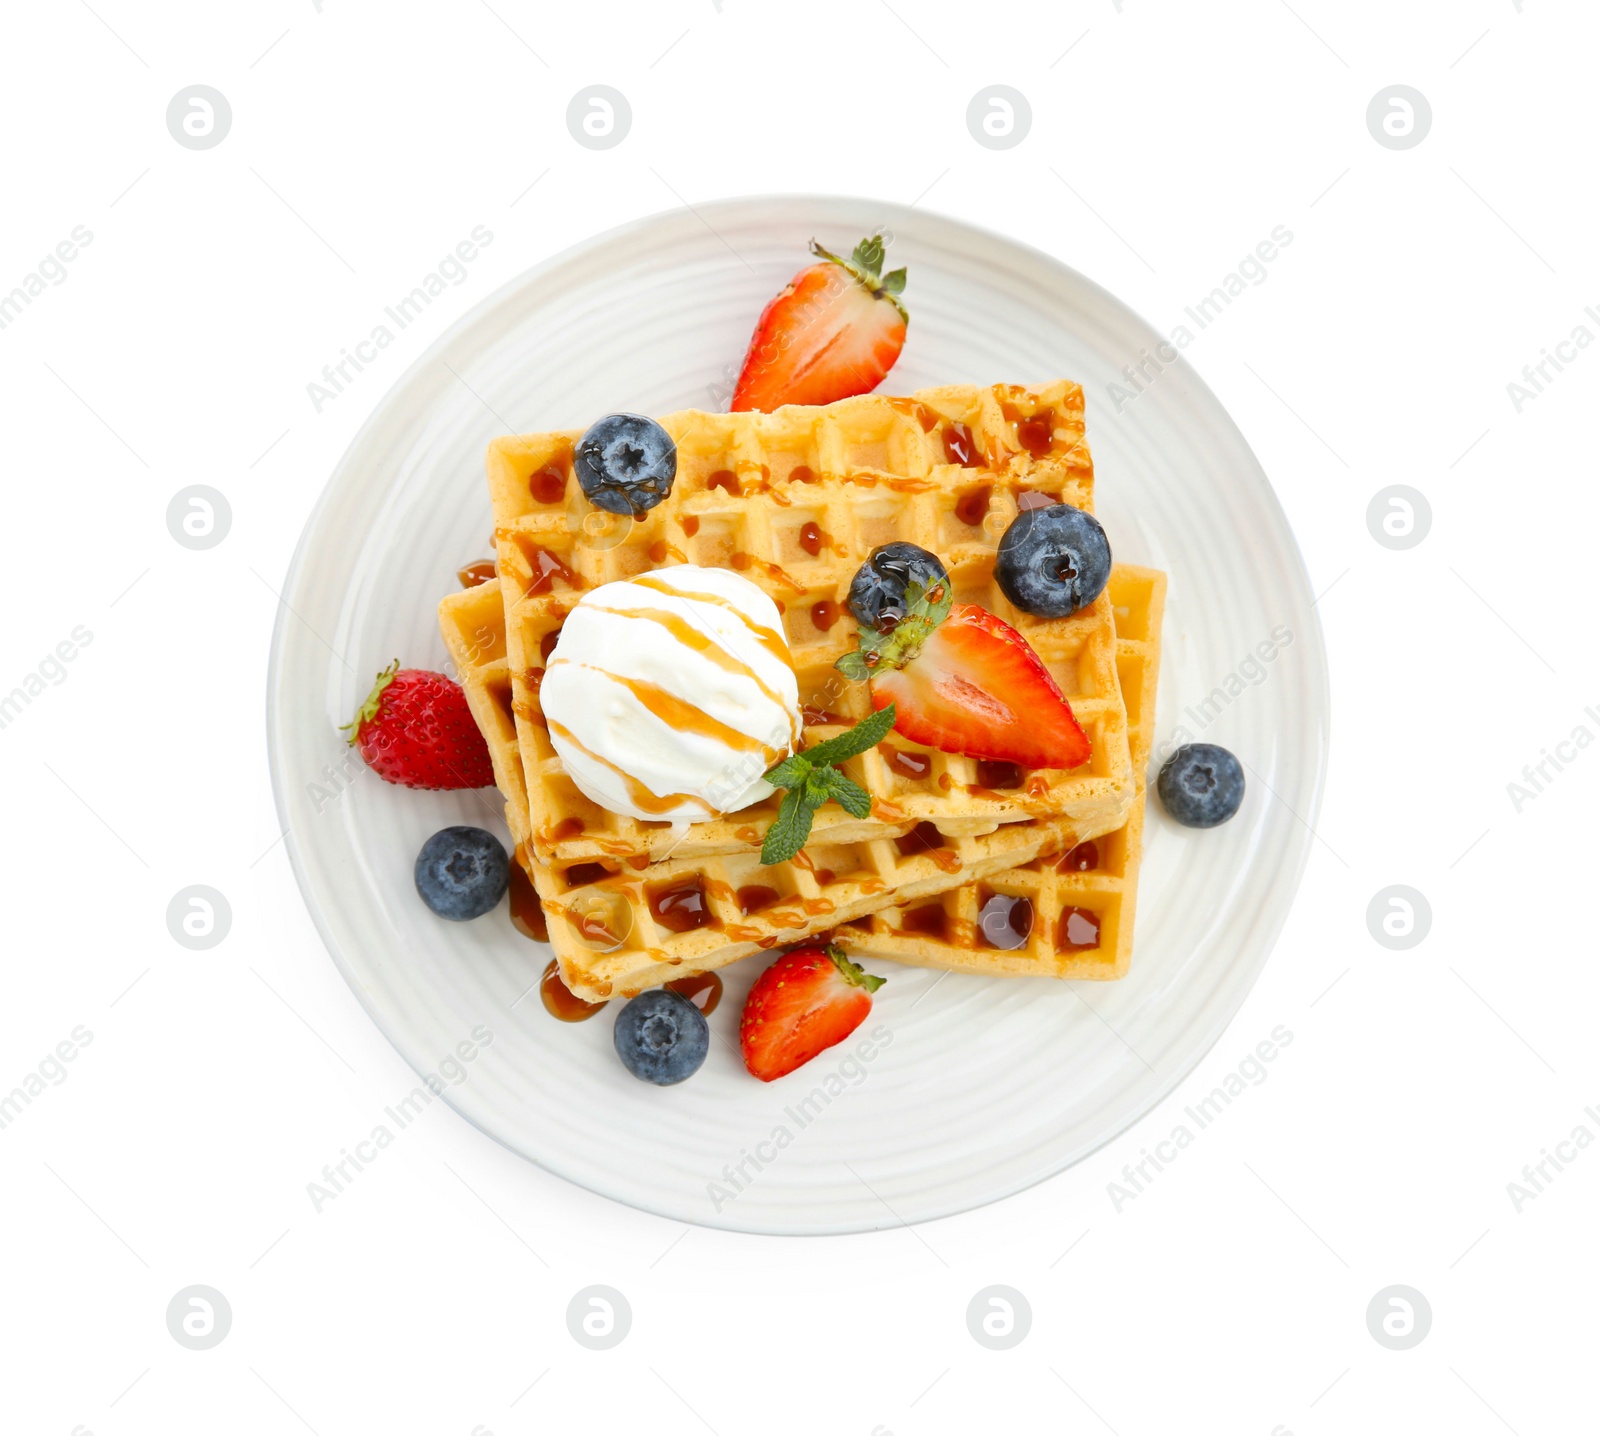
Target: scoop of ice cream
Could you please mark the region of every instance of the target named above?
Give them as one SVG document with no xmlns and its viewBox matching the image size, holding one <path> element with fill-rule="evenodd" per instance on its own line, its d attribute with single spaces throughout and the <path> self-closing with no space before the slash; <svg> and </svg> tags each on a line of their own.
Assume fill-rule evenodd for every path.
<svg viewBox="0 0 1600 1436">
<path fill-rule="evenodd" d="M 555 750 L 581 792 L 611 812 L 648 820 L 699 821 L 750 805 L 773 792 L 761 775 L 791 751 L 801 732 L 798 685 L 776 605 L 752 583 L 726 570 L 679 565 L 606 584 L 586 594 L 566 618 L 541 683 L 540 700 Z"/>
</svg>

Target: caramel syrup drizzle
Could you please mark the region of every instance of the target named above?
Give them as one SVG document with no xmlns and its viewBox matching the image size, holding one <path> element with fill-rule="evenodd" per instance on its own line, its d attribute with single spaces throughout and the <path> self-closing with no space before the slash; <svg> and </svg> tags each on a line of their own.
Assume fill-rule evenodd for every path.
<svg viewBox="0 0 1600 1436">
<path fill-rule="evenodd" d="M 691 592 L 677 589 L 648 574 L 643 574 L 632 577 L 628 582 L 677 598 L 714 604 L 736 615 L 746 626 L 761 645 L 775 658 L 792 668 L 792 661 L 786 640 L 777 632 L 752 620 L 739 607 L 720 595 Z"/>
<path fill-rule="evenodd" d="M 774 705 L 788 714 L 788 705 L 752 668 L 728 652 L 716 639 L 696 628 L 681 616 L 659 609 L 622 610 L 591 603 L 588 607 L 617 616 L 653 622 L 665 629 L 683 645 L 700 654 L 730 674 L 749 678 Z M 799 723 L 790 715 L 791 739 L 797 741 L 799 737 Z"/>
<path fill-rule="evenodd" d="M 678 697 L 659 685 L 645 680 L 626 677 L 592 665 L 579 663 L 557 656 L 550 667 L 569 666 L 584 668 L 628 689 L 646 709 L 670 728 L 691 733 L 719 742 L 735 751 L 761 754 L 769 767 L 779 761 L 783 754 L 769 745 L 713 718 L 695 705 Z"/>
<path fill-rule="evenodd" d="M 612 771 L 622 778 L 636 807 L 646 812 L 659 815 L 668 813 L 681 804 L 688 803 L 698 807 L 709 817 L 715 816 L 710 807 L 703 799 L 688 794 L 658 795 L 629 773 L 590 749 L 562 725 L 554 720 L 547 720 L 550 731 L 596 762 Z"/>
</svg>

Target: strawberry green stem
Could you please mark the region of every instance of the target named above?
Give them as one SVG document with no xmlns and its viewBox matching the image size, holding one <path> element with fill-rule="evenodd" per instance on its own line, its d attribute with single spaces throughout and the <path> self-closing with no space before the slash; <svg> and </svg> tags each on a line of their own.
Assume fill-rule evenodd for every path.
<svg viewBox="0 0 1600 1436">
<path fill-rule="evenodd" d="M 876 992 L 884 983 L 886 979 L 866 972 L 858 965 L 851 961 L 842 949 L 835 945 L 829 944 L 825 950 L 837 969 L 848 984 L 864 988 L 868 992 Z"/>
<path fill-rule="evenodd" d="M 399 670 L 399 661 L 395 658 L 388 667 L 378 673 L 373 687 L 351 722 L 340 726 L 340 732 L 349 731 L 348 744 L 353 746 L 358 742 L 362 725 L 376 719 L 380 709 L 382 695 L 394 680 Z"/>
<path fill-rule="evenodd" d="M 907 312 L 899 297 L 905 286 L 906 272 L 903 267 L 885 275 L 880 274 L 885 252 L 880 232 L 862 239 L 848 259 L 834 254 L 813 238 L 810 245 L 812 253 L 843 268 L 876 299 L 884 299 L 893 304 L 903 321 L 908 320 Z"/>
<path fill-rule="evenodd" d="M 845 652 L 834 666 L 847 677 L 860 681 L 873 675 L 903 667 L 917 656 L 927 640 L 948 615 L 953 604 L 948 581 L 940 582 L 927 591 L 915 581 L 908 585 L 906 593 L 906 616 L 885 634 L 862 625 L 858 629 L 858 649 Z"/>
</svg>

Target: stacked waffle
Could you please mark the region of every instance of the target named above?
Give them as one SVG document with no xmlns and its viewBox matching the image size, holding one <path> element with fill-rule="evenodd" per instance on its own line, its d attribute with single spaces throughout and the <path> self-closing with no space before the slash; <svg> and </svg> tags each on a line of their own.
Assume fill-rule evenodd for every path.
<svg viewBox="0 0 1600 1436">
<path fill-rule="evenodd" d="M 931 965 L 1078 975 L 1085 961 L 1051 962 L 1038 942 L 995 947 L 984 936 L 996 925 L 981 913 L 988 894 L 1022 896 L 1061 923 L 1076 888 L 1058 858 L 1104 836 L 1125 917 L 1100 926 L 1099 954 L 1111 957 L 1129 931 L 1143 760 L 1135 763 L 1123 686 L 1152 696 L 1162 578 L 1125 567 L 1093 605 L 1065 619 L 1041 619 L 1014 609 L 993 581 L 994 548 L 1019 509 L 1059 500 L 1092 510 L 1093 480 L 1079 387 L 1062 382 L 1042 389 L 945 387 L 903 399 L 872 396 L 766 414 L 683 412 L 660 420 L 677 446 L 677 476 L 670 496 L 637 520 L 592 508 L 572 474 L 574 431 L 497 439 L 488 453 L 499 579 L 444 599 L 440 626 L 492 755 L 518 857 L 538 891 L 564 981 L 578 995 L 595 1000 L 636 991 L 828 930 L 859 949 Z M 846 683 L 832 665 L 855 641 L 845 598 L 852 577 L 876 546 L 908 540 L 941 556 L 957 602 L 983 605 L 1017 628 L 1040 655 L 1090 739 L 1093 756 L 1077 769 L 1024 773 L 890 738 L 845 766 L 873 799 L 865 819 L 830 805 L 819 811 L 807 846 L 789 862 L 763 866 L 758 853 L 778 799 L 686 826 L 619 817 L 581 794 L 555 754 L 539 703 L 540 680 L 564 618 L 586 590 L 679 563 L 736 570 L 777 603 L 799 683 L 808 743 L 844 730 L 870 711 L 866 685 Z M 1134 738 L 1148 744 L 1148 711 L 1134 708 Z"/>
<path fill-rule="evenodd" d="M 1102 836 L 1085 839 L 1065 851 L 1046 854 L 982 881 L 966 882 L 924 902 L 891 907 L 842 926 L 835 937 L 849 951 L 890 958 L 901 963 L 980 974 L 1110 980 L 1126 975 L 1131 957 L 1144 816 L 1144 774 L 1151 746 L 1166 578 L 1160 571 L 1115 564 L 1108 587 L 1117 634 L 1117 666 L 1129 720 L 1129 741 L 1139 792 L 1123 827 Z"/>
</svg>

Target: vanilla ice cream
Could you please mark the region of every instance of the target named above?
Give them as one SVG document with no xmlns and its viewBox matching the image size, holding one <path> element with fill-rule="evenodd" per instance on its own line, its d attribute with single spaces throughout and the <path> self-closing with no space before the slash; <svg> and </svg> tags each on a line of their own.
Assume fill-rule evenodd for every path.
<svg viewBox="0 0 1600 1436">
<path fill-rule="evenodd" d="M 761 775 L 791 751 L 802 733 L 797 682 L 777 607 L 760 589 L 731 571 L 680 564 L 606 584 L 584 595 L 565 620 L 538 692 L 554 748 L 576 785 L 588 798 L 610 811 L 640 819 L 694 822 L 743 808 L 773 792 Z"/>
</svg>

